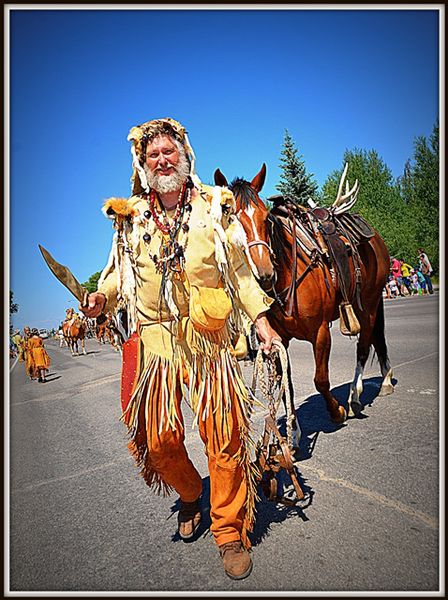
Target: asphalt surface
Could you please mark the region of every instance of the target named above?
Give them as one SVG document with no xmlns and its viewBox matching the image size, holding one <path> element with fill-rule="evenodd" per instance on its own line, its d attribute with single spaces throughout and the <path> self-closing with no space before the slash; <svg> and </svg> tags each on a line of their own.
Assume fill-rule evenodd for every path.
<svg viewBox="0 0 448 600">
<path fill-rule="evenodd" d="M 219 592 L 223 595 L 304 595 L 312 593 L 417 592 L 434 595 L 445 588 L 439 553 L 444 513 L 439 514 L 442 441 L 443 408 L 439 403 L 439 295 L 386 300 L 386 336 L 396 384 L 394 394 L 377 398 L 381 380 L 376 359 L 367 362 L 362 400 L 365 406 L 362 418 L 350 419 L 341 427 L 331 424 L 322 397 L 314 390 L 312 345 L 294 340 L 290 347 L 297 413 L 302 431 L 298 472 L 308 499 L 304 506 L 285 506 L 267 501 L 261 494 L 253 536 L 253 572 L 245 581 L 231 581 L 225 574 L 209 529 L 208 504 L 209 481 L 203 448 L 197 432 L 191 428 L 191 415 L 185 411 L 188 450 L 203 478 L 203 526 L 196 541 L 186 544 L 176 536 L 177 497 L 158 497 L 149 492 L 126 449 L 127 435 L 120 418 L 119 395 L 120 357 L 109 345 L 100 347 L 95 340 L 87 340 L 87 356 L 73 357 L 53 339 L 46 344 L 52 363 L 48 384 L 27 381 L 22 364 L 11 363 L 9 418 L 6 453 L 9 470 L 6 523 L 9 547 L 5 564 L 5 592 L 143 593 L 156 596 L 158 591 L 199 596 Z M 337 321 L 332 328 L 333 347 L 330 366 L 331 384 L 336 397 L 345 403 L 355 367 L 356 340 L 341 335 Z M 254 416 L 255 437 L 261 433 L 266 411 L 258 408 Z M 252 365 L 241 363 L 248 384 L 252 380 Z"/>
</svg>

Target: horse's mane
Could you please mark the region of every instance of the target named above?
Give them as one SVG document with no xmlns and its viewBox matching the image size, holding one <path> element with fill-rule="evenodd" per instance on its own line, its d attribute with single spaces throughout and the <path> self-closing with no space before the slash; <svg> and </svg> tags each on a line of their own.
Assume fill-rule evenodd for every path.
<svg viewBox="0 0 448 600">
<path fill-rule="evenodd" d="M 240 201 L 242 209 L 247 208 L 253 203 L 260 208 L 267 210 L 266 207 L 256 192 L 252 187 L 250 183 L 242 178 L 236 178 L 230 183 L 229 187 L 236 199 Z M 283 228 L 281 223 L 273 213 L 269 211 L 266 221 L 270 239 L 265 241 L 269 243 L 276 257 L 276 262 L 282 261 L 285 255 L 284 246 Z"/>
<path fill-rule="evenodd" d="M 275 214 L 270 211 L 266 221 L 269 234 L 271 248 L 276 258 L 275 261 L 278 265 L 285 257 L 285 243 L 282 224 Z"/>
<path fill-rule="evenodd" d="M 261 208 L 264 207 L 263 203 L 253 188 L 252 188 L 250 183 L 242 178 L 236 178 L 230 183 L 229 188 L 237 199 L 241 202 L 242 209 L 249 207 L 252 202 Z"/>
</svg>

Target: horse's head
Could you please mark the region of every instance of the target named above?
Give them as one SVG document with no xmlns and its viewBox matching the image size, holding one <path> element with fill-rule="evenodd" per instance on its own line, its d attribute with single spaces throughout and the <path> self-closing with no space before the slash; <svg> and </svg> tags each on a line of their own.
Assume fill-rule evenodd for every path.
<svg viewBox="0 0 448 600">
<path fill-rule="evenodd" d="M 235 178 L 229 185 L 226 178 L 218 168 L 215 172 L 214 177 L 216 185 L 228 187 L 232 192 L 235 198 L 237 216 L 245 231 L 250 255 L 255 276 L 259 281 L 261 286 L 267 290 L 271 287 L 275 272 L 272 260 L 272 251 L 269 244 L 267 221 L 270 212 L 258 195 L 262 188 L 266 177 L 266 167 L 264 163 L 258 174 L 249 182 L 241 178 Z"/>
</svg>

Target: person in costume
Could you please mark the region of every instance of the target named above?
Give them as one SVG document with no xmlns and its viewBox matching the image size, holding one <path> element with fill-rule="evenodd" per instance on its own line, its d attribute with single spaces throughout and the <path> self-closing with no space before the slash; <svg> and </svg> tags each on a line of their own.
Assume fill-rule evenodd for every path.
<svg viewBox="0 0 448 600">
<path fill-rule="evenodd" d="M 28 341 L 27 345 L 29 357 L 31 378 L 34 379 L 38 378 L 38 382 L 47 382 L 46 374 L 49 369 L 51 362 L 50 358 L 45 349 L 42 337 L 40 337 L 37 329 L 33 328 L 31 331 L 31 336 Z"/>
<path fill-rule="evenodd" d="M 252 406 L 232 345 L 229 323 L 243 331 L 244 315 L 254 324 L 263 350 L 269 354 L 273 339 L 281 339 L 270 326 L 265 314 L 273 301 L 261 290 L 252 273 L 247 258 L 247 240 L 242 227 L 235 215 L 235 201 L 230 189 L 203 185 L 194 171 L 195 158 L 185 128 L 174 119 L 166 118 L 146 122 L 131 129 L 128 138 L 133 159 L 132 195 L 130 199 L 112 198 L 104 202 L 103 213 L 112 220 L 115 232 L 109 260 L 99 279 L 98 291 L 89 295 L 87 308 L 79 307 L 87 317 L 95 317 L 104 312 L 126 309 L 130 338 L 124 343 L 121 392 L 123 419 L 130 433 L 129 449 L 135 458 L 147 485 L 160 493 L 178 492 L 180 499 L 178 531 L 182 539 L 191 541 L 200 526 L 202 481 L 185 448 L 181 402 L 184 398 L 191 405 L 208 460 L 210 479 L 211 531 L 218 546 L 226 574 L 233 579 L 241 579 L 250 575 L 252 564 L 248 534 L 254 523 L 257 474 L 251 460 L 250 418 Z"/>
<path fill-rule="evenodd" d="M 24 362 L 25 360 L 25 338 L 20 334 L 20 330 L 16 329 L 11 339 L 17 350 L 17 353 L 19 362 Z"/>
<path fill-rule="evenodd" d="M 29 341 L 32 336 L 32 331 L 29 326 L 25 326 L 23 330 L 24 348 L 24 353 L 25 369 L 26 373 L 31 380 L 35 379 L 34 374 L 33 364 L 31 352 L 29 350 Z"/>
<path fill-rule="evenodd" d="M 66 309 L 66 314 L 64 322 L 69 324 L 67 325 L 72 326 L 75 322 L 79 317 L 78 313 L 75 312 L 74 308 L 70 307 Z"/>
</svg>

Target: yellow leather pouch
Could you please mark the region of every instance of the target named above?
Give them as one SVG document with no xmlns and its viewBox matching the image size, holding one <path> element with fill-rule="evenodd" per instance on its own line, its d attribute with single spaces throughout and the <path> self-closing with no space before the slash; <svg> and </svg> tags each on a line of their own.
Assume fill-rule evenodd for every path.
<svg viewBox="0 0 448 600">
<path fill-rule="evenodd" d="M 212 288 L 190 285 L 190 297 L 189 306 L 190 318 L 195 326 L 211 331 L 216 331 L 224 327 L 226 321 L 232 310 L 232 304 L 230 299 L 226 292 L 221 288 Z"/>
</svg>

